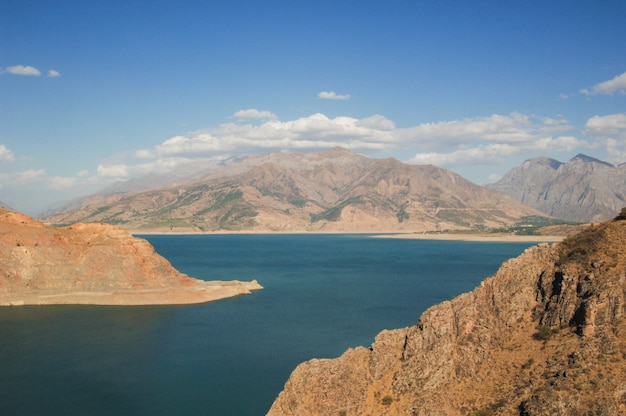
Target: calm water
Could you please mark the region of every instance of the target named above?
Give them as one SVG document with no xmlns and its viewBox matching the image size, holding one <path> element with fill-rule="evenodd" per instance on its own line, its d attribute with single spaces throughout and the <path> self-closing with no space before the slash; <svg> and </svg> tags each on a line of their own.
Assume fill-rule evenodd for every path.
<svg viewBox="0 0 626 416">
<path fill-rule="evenodd" d="M 530 243 L 484 243 L 366 238 L 361 235 L 214 235 L 210 236 L 150 236 L 146 237 L 176 268 L 192 276 L 208 280 L 257 279 L 266 289 L 247 296 L 200 305 L 141 307 L 60 306 L 0 308 L 0 415 L 27 414 L 64 415 L 265 415 L 295 365 L 312 357 L 335 357 L 351 346 L 370 345 L 379 330 L 413 325 L 427 307 L 472 289 L 484 278 L 494 273 L 503 260 L 519 255 Z"/>
</svg>

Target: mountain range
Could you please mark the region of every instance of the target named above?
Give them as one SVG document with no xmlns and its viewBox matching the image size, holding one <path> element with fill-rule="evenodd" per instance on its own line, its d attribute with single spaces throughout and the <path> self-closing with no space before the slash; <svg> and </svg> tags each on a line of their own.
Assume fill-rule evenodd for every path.
<svg viewBox="0 0 626 416">
<path fill-rule="evenodd" d="M 614 165 L 579 153 L 565 164 L 554 159 L 542 157 L 527 160 L 518 167 L 511 170 L 501 179 L 488 187 L 495 190 L 501 191 L 549 216 L 566 220 L 580 222 L 600 222 L 615 216 L 626 203 L 626 164 Z"/>
<path fill-rule="evenodd" d="M 44 218 L 45 223 L 60 225 L 78 222 L 108 222 L 135 231 L 163 231 L 196 232 L 221 231 L 272 232 L 335 231 L 341 232 L 420 231 L 487 229 L 507 227 L 543 216 L 540 212 L 501 192 L 477 185 L 448 170 L 429 165 L 409 165 L 392 158 L 372 159 L 342 148 L 333 148 L 318 153 L 291 153 L 279 152 L 193 166 L 163 175 L 154 175 L 119 184 L 101 193 L 85 198 L 59 212 Z"/>
</svg>

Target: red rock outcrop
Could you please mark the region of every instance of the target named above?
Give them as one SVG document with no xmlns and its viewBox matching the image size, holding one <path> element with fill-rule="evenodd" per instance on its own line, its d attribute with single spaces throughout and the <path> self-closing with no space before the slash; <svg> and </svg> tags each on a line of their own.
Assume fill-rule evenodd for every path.
<svg viewBox="0 0 626 416">
<path fill-rule="evenodd" d="M 208 282 L 192 278 L 175 270 L 169 262 L 157 253 L 147 241 L 133 236 L 121 228 L 102 223 L 78 224 L 61 228 L 48 227 L 22 214 L 0 208 L 0 305 L 43 304 L 168 304 L 204 302 L 248 293 L 261 287 L 257 282 L 219 281 Z"/>
<path fill-rule="evenodd" d="M 475 290 L 433 307 L 424 312 L 415 326 L 380 333 L 370 348 L 358 347 L 335 359 L 312 360 L 297 366 L 269 411 L 269 416 L 290 415 L 585 415 L 609 415 L 626 414 L 626 216 L 588 229 L 553 246 L 545 244 L 530 248 L 517 258 L 505 262 L 496 274 L 482 282 Z"/>
</svg>

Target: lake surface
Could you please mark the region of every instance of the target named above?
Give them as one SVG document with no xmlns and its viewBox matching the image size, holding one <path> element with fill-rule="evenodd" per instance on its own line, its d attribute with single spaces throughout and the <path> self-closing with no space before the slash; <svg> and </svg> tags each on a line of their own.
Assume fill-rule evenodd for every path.
<svg viewBox="0 0 626 416">
<path fill-rule="evenodd" d="M 493 274 L 504 260 L 519 255 L 531 243 L 459 242 L 369 238 L 363 235 L 195 235 L 187 236 L 145 236 L 178 270 L 204 280 L 257 280 L 266 288 L 250 295 L 199 305 L 171 306 L 57 306 L 0 308 L 0 415 L 34 414 L 57 415 L 264 415 L 297 364 L 311 358 L 336 357 L 349 347 L 370 345 L 378 331 L 414 325 L 425 308 L 476 287 L 481 280 Z"/>
</svg>

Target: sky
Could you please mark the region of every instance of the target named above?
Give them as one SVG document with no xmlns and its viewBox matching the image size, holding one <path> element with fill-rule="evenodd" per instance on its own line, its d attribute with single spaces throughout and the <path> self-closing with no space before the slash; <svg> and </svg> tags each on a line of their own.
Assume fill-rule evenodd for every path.
<svg viewBox="0 0 626 416">
<path fill-rule="evenodd" d="M 622 0 L 432 1 L 403 0 L 389 1 L 192 1 L 0 0 L 0 202 L 33 216 L 63 201 L 100 191 L 112 182 L 169 170 L 184 163 L 275 151 L 317 151 L 338 145 L 373 158 L 394 157 L 405 163 L 430 164 L 447 168 L 478 184 L 490 184 L 530 157 L 550 157 L 564 162 L 581 153 L 615 164 L 626 163 L 626 2 Z"/>
</svg>

